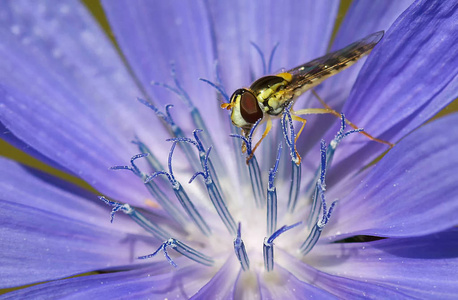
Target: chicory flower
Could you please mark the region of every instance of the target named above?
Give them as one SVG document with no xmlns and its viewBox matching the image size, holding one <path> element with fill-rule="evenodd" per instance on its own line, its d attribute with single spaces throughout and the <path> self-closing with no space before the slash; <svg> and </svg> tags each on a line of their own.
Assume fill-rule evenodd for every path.
<svg viewBox="0 0 458 300">
<path fill-rule="evenodd" d="M 260 147 L 247 165 L 226 113 L 219 106 L 226 92 L 246 85 L 266 71 L 292 67 L 326 53 L 339 1 L 285 3 L 210 1 L 174 3 L 141 1 L 103 1 L 103 5 L 125 62 L 83 6 L 76 1 L 46 2 L 11 1 L 0 4 L 0 116 L 4 140 L 55 167 L 80 177 L 104 195 L 101 199 L 111 206 L 113 223 L 109 223 L 110 209 L 94 194 L 41 172 L 1 158 L 0 187 L 0 289 L 42 283 L 2 295 L 7 298 L 73 297 L 82 298 L 254 299 L 325 298 L 454 298 L 457 293 L 458 232 L 455 227 L 458 210 L 456 175 L 458 168 L 458 115 L 453 114 L 418 128 L 457 97 L 457 6 L 451 1 L 353 2 L 333 44 L 334 50 L 377 30 L 388 30 L 366 61 L 326 81 L 316 92 L 331 106 L 346 114 L 341 120 L 312 116 L 295 146 L 302 158 L 299 169 L 295 169 L 294 134 L 287 113 L 276 125 L 276 130 Z M 373 135 L 397 144 L 377 163 L 372 163 L 387 147 L 356 133 L 344 137 L 346 117 Z M 299 107 L 319 105 L 314 98 L 305 96 L 295 104 Z"/>
</svg>

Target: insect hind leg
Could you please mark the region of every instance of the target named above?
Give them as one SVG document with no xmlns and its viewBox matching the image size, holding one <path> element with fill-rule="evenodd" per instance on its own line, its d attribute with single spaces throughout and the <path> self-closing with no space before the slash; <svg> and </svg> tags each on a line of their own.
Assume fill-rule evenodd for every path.
<svg viewBox="0 0 458 300">
<path fill-rule="evenodd" d="M 261 139 L 257 142 L 255 146 L 252 150 L 250 155 L 246 160 L 247 164 L 253 156 L 255 151 L 263 140 L 268 134 L 270 131 L 272 127 L 272 121 L 270 117 L 268 115 L 267 117 L 267 121 L 265 130 L 263 134 L 262 135 Z"/>
<path fill-rule="evenodd" d="M 324 101 L 318 94 L 314 89 L 311 89 L 312 93 L 325 108 L 324 109 L 329 112 L 326 112 L 332 114 L 339 118 L 341 117 L 341 114 L 336 111 L 333 109 L 326 103 Z M 390 146 L 389 147 L 390 150 L 394 145 L 395 144 L 374 137 L 368 133 L 364 131 L 360 131 L 359 133 L 365 136 L 371 140 Z M 345 121 L 348 125 L 354 129 L 358 129 L 360 128 L 347 119 Z"/>
</svg>

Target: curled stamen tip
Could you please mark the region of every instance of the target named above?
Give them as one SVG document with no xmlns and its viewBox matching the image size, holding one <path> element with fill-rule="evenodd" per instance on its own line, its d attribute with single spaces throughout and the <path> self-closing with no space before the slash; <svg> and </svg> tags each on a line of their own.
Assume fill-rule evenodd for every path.
<svg viewBox="0 0 458 300">
<path fill-rule="evenodd" d="M 128 169 L 126 170 L 132 169 L 128 166 L 111 166 L 113 167 L 109 167 L 108 170 L 113 170 Z"/>
<path fill-rule="evenodd" d="M 148 183 L 153 180 L 156 176 L 152 175 L 147 176 L 144 180 L 145 185 L 147 183 Z"/>
<path fill-rule="evenodd" d="M 146 157 L 150 154 L 148 153 L 142 153 L 135 155 L 131 157 L 131 161 L 141 158 Z"/>
</svg>

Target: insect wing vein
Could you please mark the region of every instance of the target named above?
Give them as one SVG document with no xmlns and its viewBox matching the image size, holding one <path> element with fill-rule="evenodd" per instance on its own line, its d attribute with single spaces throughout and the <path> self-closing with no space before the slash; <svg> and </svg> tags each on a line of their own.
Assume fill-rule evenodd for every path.
<svg viewBox="0 0 458 300">
<path fill-rule="evenodd" d="M 372 34 L 360 40 L 353 43 L 342 49 L 330 53 L 287 71 L 292 75 L 292 79 L 287 89 L 291 92 L 297 89 L 304 91 L 318 84 L 325 79 L 345 69 L 362 57 L 370 53 L 370 52 L 380 40 L 385 32 L 381 31 Z"/>
</svg>

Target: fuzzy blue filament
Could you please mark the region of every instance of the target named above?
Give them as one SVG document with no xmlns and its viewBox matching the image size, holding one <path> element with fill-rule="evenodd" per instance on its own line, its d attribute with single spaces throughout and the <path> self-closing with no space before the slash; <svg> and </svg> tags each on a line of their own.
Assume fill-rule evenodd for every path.
<svg viewBox="0 0 458 300">
<path fill-rule="evenodd" d="M 244 141 L 246 146 L 247 152 L 247 162 L 248 166 L 251 185 L 257 207 L 260 208 L 264 206 L 265 201 L 266 197 L 265 197 L 260 168 L 256 157 L 252 151 L 252 138 L 255 131 L 257 127 L 260 123 L 262 119 L 260 119 L 253 125 L 247 138 L 241 135 L 235 134 L 229 135 L 232 137 L 238 138 Z"/>
<path fill-rule="evenodd" d="M 264 239 L 263 252 L 265 269 L 268 271 L 272 271 L 274 268 L 274 246 L 273 242 L 278 236 L 287 231 L 295 227 L 299 226 L 302 222 L 298 222 L 290 226 L 283 226 L 276 231 L 269 237 Z"/>
<path fill-rule="evenodd" d="M 151 181 L 146 184 L 146 186 L 149 192 L 171 217 L 181 225 L 186 225 L 187 221 L 185 215 L 179 210 L 168 200 L 166 196 L 159 188 L 154 182 Z M 131 165 L 129 166 L 114 166 L 109 169 L 116 170 L 128 170 L 132 172 L 137 176 L 143 181 L 147 180 L 147 175 L 139 170 L 135 163 L 136 159 L 153 156 L 148 153 L 144 153 L 133 156 L 130 161 Z"/>
<path fill-rule="evenodd" d="M 241 223 L 238 224 L 237 234 L 236 238 L 234 240 L 234 248 L 236 256 L 238 259 L 241 265 L 243 271 L 245 271 L 249 270 L 250 263 L 249 260 L 243 240 L 241 238 Z"/>
<path fill-rule="evenodd" d="M 310 232 L 307 238 L 301 246 L 300 249 L 302 254 L 306 255 L 313 247 L 317 242 L 321 234 L 322 230 L 329 220 L 334 207 L 337 201 L 334 201 L 328 212 L 327 208 L 325 196 L 325 179 L 327 160 L 326 151 L 327 153 L 325 141 L 323 139 L 321 142 L 321 170 L 319 179 L 316 183 L 315 190 L 315 195 L 313 201 L 309 218 L 309 222 L 308 226 L 312 227 Z M 318 215 L 321 210 L 323 216 L 319 221 Z"/>
<path fill-rule="evenodd" d="M 267 234 L 270 235 L 276 230 L 277 222 L 277 195 L 276 188 L 274 185 L 274 180 L 277 173 L 281 155 L 282 147 L 279 143 L 277 156 L 276 161 L 274 167 L 270 169 L 269 173 L 269 177 L 267 193 Z"/>
<path fill-rule="evenodd" d="M 302 167 L 300 163 L 300 159 L 297 153 L 295 139 L 296 141 L 296 136 L 293 125 L 292 118 L 290 110 L 292 105 L 289 105 L 284 111 L 282 116 L 281 121 L 282 130 L 285 141 L 288 146 L 290 150 L 291 164 L 291 183 L 289 192 L 288 205 L 288 212 L 293 213 L 295 209 L 298 200 L 300 188 L 301 178 L 301 174 Z"/>
<path fill-rule="evenodd" d="M 169 171 L 158 171 L 154 173 L 150 176 L 146 178 L 145 183 L 146 184 L 150 182 L 155 178 L 160 175 L 166 176 L 169 180 L 175 194 L 180 203 L 184 209 L 195 225 L 199 228 L 201 232 L 207 236 L 211 234 L 211 231 L 208 225 L 197 210 L 192 202 L 189 198 L 182 185 L 175 179 L 172 168 L 172 158 L 177 142 L 173 142 L 171 149 L 169 153 L 168 167 Z"/>
<path fill-rule="evenodd" d="M 203 177 L 205 182 L 210 199 L 218 214 L 231 235 L 236 235 L 236 226 L 235 222 L 226 205 L 224 199 L 223 199 L 219 190 L 213 181 L 210 173 L 208 165 L 209 155 L 212 148 L 210 147 L 207 152 L 204 158 L 202 166 L 204 172 L 198 172 L 193 175 L 189 182 L 190 183 L 199 175 Z"/>
</svg>

